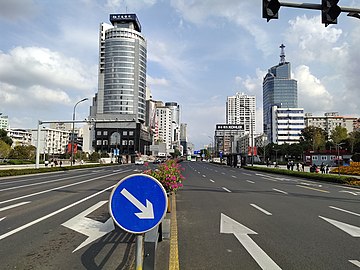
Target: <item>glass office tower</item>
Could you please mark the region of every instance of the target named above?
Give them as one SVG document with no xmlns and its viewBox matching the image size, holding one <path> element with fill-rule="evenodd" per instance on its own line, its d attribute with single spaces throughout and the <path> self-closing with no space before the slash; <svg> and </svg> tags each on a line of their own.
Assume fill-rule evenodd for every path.
<svg viewBox="0 0 360 270">
<path fill-rule="evenodd" d="M 280 63 L 277 65 L 270 68 L 263 81 L 263 129 L 268 138 L 268 141 L 273 141 L 272 136 L 272 107 L 275 106 L 285 108 L 298 108 L 297 84 L 297 80 L 291 79 L 291 67 L 290 63 L 285 61 L 285 55 L 284 50 L 285 46 L 283 44 L 279 47 L 281 48 Z"/>
</svg>

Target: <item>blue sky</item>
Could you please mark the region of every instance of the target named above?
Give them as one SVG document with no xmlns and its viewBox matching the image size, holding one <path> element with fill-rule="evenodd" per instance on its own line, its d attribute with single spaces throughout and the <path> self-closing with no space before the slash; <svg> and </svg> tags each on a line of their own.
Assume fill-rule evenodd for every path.
<svg viewBox="0 0 360 270">
<path fill-rule="evenodd" d="M 285 43 L 286 60 L 291 62 L 293 76 L 298 82 L 299 106 L 317 116 L 330 111 L 338 111 L 341 115 L 360 116 L 359 88 L 360 52 L 360 20 L 341 14 L 336 25 L 325 27 L 321 22 L 320 11 L 281 7 L 278 20 L 267 21 L 262 19 L 261 0 L 113 0 L 61 0 L 46 1 L 42 0 L 0 0 L 0 112 L 9 116 L 11 128 L 35 128 L 38 120 L 71 120 L 73 105 L 84 97 L 92 98 L 97 91 L 98 31 L 100 22 L 109 22 L 109 13 L 136 13 L 142 26 L 142 32 L 148 43 L 148 60 L 147 81 L 155 100 L 179 102 L 181 109 L 181 121 L 188 124 L 188 139 L 200 148 L 210 143 L 217 123 L 224 123 L 226 98 L 240 92 L 257 96 L 256 132 L 262 132 L 262 81 L 269 67 L 279 64 L 280 44 Z M 88 116 L 90 101 L 78 105 L 76 119 L 83 119 Z M 341 0 L 338 5 L 360 8 L 359 1 Z M 307 3 L 320 3 L 320 0 L 308 0 Z"/>
</svg>

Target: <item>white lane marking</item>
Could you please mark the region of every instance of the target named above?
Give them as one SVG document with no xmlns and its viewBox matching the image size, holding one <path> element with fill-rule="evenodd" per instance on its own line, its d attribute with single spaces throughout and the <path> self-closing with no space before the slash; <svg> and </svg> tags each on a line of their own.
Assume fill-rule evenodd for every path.
<svg viewBox="0 0 360 270">
<path fill-rule="evenodd" d="M 0 240 L 4 239 L 31 226 L 36 224 L 53 216 L 66 210 L 83 202 L 101 194 L 110 189 L 114 188 L 117 185 L 112 185 L 112 186 L 93 194 L 78 201 L 55 211 L 45 216 L 39 218 L 33 221 L 23 225 L 17 228 L 2 235 L 0 235 Z"/>
<path fill-rule="evenodd" d="M 234 178 L 238 178 L 236 176 L 232 175 L 231 177 Z"/>
<path fill-rule="evenodd" d="M 245 181 L 253 184 L 256 183 L 250 180 L 247 180 Z"/>
<path fill-rule="evenodd" d="M 30 201 L 26 201 L 28 202 L 23 202 L 12 205 L 6 207 L 0 208 L 0 212 L 3 211 L 13 208 L 24 205 L 30 203 Z"/>
<path fill-rule="evenodd" d="M 247 173 L 243 173 L 244 175 L 251 176 L 251 174 Z"/>
<path fill-rule="evenodd" d="M 2 217 L 4 218 L 0 218 L 0 221 L 4 220 L 6 217 Z"/>
<path fill-rule="evenodd" d="M 104 223 L 85 217 L 109 201 L 101 201 L 74 217 L 62 224 L 64 226 L 80 233 L 87 236 L 87 239 L 83 242 L 75 249 L 71 252 L 73 253 L 85 246 L 100 238 L 115 229 L 114 223 L 111 217 Z"/>
<path fill-rule="evenodd" d="M 232 192 L 228 189 L 224 187 L 222 187 L 222 189 L 230 193 Z"/>
<path fill-rule="evenodd" d="M 261 177 L 265 180 L 274 181 L 272 182 L 277 182 L 279 181 L 275 179 L 270 177 L 265 176 Z"/>
<path fill-rule="evenodd" d="M 339 192 L 352 194 L 353 195 L 355 196 L 360 195 L 360 192 L 355 192 L 343 190 L 339 191 Z"/>
<path fill-rule="evenodd" d="M 215 181 L 211 179 L 210 180 L 213 184 Z"/>
<path fill-rule="evenodd" d="M 344 212 L 348 213 L 353 215 L 360 216 L 360 214 L 346 210 L 336 207 L 332 206 L 329 206 L 330 208 Z"/>
<path fill-rule="evenodd" d="M 225 173 L 223 171 L 221 174 L 225 175 Z"/>
<path fill-rule="evenodd" d="M 234 234 L 234 235 L 244 247 L 257 263 L 262 269 L 282 270 L 250 237 L 249 234 L 257 234 L 256 232 L 250 229 L 227 216 L 222 213 L 221 212 L 220 233 L 229 234 Z"/>
<path fill-rule="evenodd" d="M 107 177 L 118 174 L 119 173 L 112 173 L 110 174 L 104 175 L 90 179 L 74 183 L 46 190 L 18 197 L 4 201 L 0 201 L 0 204 L 4 204 L 10 202 L 26 198 L 42 194 L 57 190 L 58 190 L 69 187 L 82 184 L 85 183 L 97 180 L 102 178 Z M 129 171 L 131 170 L 126 170 Z M 123 172 L 125 172 L 124 170 Z"/>
<path fill-rule="evenodd" d="M 200 174 L 200 171 L 198 171 L 198 174 Z"/>
<path fill-rule="evenodd" d="M 78 176 L 73 176 L 64 178 L 51 180 L 40 182 L 29 184 L 18 186 L 11 187 L 2 189 L 0 189 L 0 192 L 5 191 L 17 189 L 21 188 L 26 187 L 34 186 L 44 184 L 57 182 L 66 180 L 74 178 L 80 177 L 82 176 L 76 175 Z"/>
<path fill-rule="evenodd" d="M 273 214 L 263 209 L 255 204 L 249 204 L 252 206 L 262 212 L 267 215 L 271 215 Z"/>
<path fill-rule="evenodd" d="M 285 194 L 289 194 L 287 192 L 277 189 L 273 188 L 272 190 Z"/>
<path fill-rule="evenodd" d="M 349 262 L 360 268 L 360 262 L 357 260 L 349 260 Z"/>
<path fill-rule="evenodd" d="M 295 186 L 299 187 L 304 188 L 320 192 L 327 193 L 331 193 L 329 191 L 318 189 L 307 186 L 297 185 Z"/>
<path fill-rule="evenodd" d="M 216 169 L 215 172 L 218 172 Z"/>
<path fill-rule="evenodd" d="M 204 176 L 203 174 L 202 177 L 206 178 L 205 174 Z"/>
<path fill-rule="evenodd" d="M 305 185 L 308 186 L 322 187 L 322 185 L 316 184 L 309 182 L 311 183 L 307 182 L 300 182 L 299 184 Z"/>
<path fill-rule="evenodd" d="M 318 216 L 322 219 L 328 222 L 338 228 L 345 232 L 354 237 L 360 237 L 360 227 L 355 226 L 331 219 L 320 216 Z"/>
</svg>

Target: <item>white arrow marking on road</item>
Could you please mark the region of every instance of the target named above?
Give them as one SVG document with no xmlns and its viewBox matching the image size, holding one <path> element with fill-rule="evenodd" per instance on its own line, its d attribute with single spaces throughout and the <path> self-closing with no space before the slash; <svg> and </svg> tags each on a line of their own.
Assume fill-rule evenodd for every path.
<svg viewBox="0 0 360 270">
<path fill-rule="evenodd" d="M 142 212 L 138 213 L 135 213 L 136 216 L 141 219 L 154 219 L 154 214 L 153 207 L 152 203 L 148 200 L 146 198 L 146 206 L 145 206 L 129 192 L 124 188 L 123 190 L 122 188 L 121 194 L 126 198 Z"/>
<path fill-rule="evenodd" d="M 230 234 L 234 234 L 235 236 L 245 248 L 258 264 L 262 269 L 268 269 L 277 270 L 281 269 L 254 241 L 247 234 L 257 234 L 257 233 L 227 216 L 221 213 L 220 233 Z"/>
<path fill-rule="evenodd" d="M 349 260 L 350 263 L 354 264 L 354 265 L 359 267 L 360 269 L 360 262 L 356 260 Z"/>
<path fill-rule="evenodd" d="M 320 216 L 319 217 L 345 232 L 354 237 L 360 237 L 360 227 L 358 227 L 334 220 Z"/>
<path fill-rule="evenodd" d="M 89 237 L 75 249 L 73 253 L 85 246 L 102 237 L 108 233 L 115 229 L 115 227 L 112 218 L 110 218 L 104 223 L 85 217 L 106 203 L 108 201 L 101 201 L 96 204 L 61 225 L 78 232 Z"/>
</svg>

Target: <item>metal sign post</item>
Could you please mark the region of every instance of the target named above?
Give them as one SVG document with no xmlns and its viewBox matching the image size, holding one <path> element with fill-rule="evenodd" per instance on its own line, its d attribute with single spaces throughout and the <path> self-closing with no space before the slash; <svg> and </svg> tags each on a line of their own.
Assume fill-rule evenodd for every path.
<svg viewBox="0 0 360 270">
<path fill-rule="evenodd" d="M 151 176 L 143 174 L 133 174 L 122 179 L 114 188 L 111 194 L 109 202 L 109 211 L 115 223 L 121 228 L 126 231 L 137 235 L 136 240 L 136 270 L 142 270 L 143 261 L 144 233 L 158 226 L 165 216 L 167 208 L 167 195 L 165 190 L 161 183 L 158 180 Z"/>
</svg>

